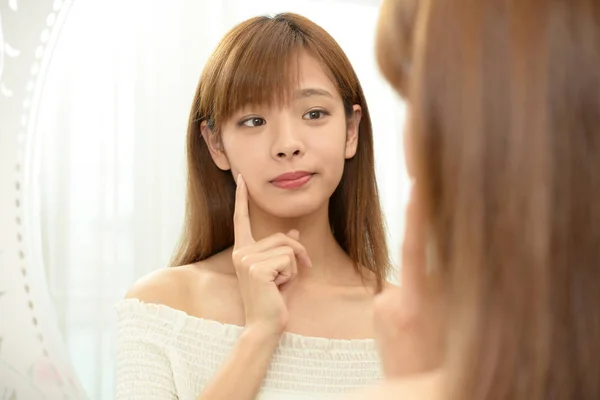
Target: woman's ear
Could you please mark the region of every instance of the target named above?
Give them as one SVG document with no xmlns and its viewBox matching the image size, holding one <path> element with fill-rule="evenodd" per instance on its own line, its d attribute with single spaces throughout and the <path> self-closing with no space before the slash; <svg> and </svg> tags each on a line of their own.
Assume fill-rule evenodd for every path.
<svg viewBox="0 0 600 400">
<path fill-rule="evenodd" d="M 362 111 L 360 105 L 354 105 L 352 114 L 348 120 L 347 125 L 346 145 L 345 150 L 345 158 L 349 159 L 353 158 L 356 153 L 357 149 L 358 142 L 359 128 L 362 115 Z"/>
<path fill-rule="evenodd" d="M 217 134 L 208 126 L 207 121 L 202 121 L 201 126 L 201 130 L 202 136 L 205 142 L 213 160 L 217 167 L 222 170 L 226 171 L 231 169 L 230 164 L 227 157 L 223 147 L 222 142 Z"/>
</svg>

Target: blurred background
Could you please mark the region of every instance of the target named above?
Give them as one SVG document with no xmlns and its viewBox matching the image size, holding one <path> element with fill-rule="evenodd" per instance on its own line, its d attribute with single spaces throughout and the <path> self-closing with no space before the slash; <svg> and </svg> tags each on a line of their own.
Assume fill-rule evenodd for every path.
<svg viewBox="0 0 600 400">
<path fill-rule="evenodd" d="M 297 12 L 320 24 L 338 41 L 349 57 L 362 83 L 373 120 L 378 181 L 387 222 L 389 243 L 396 262 L 401 239 L 402 213 L 408 187 L 400 135 L 404 122 L 404 105 L 379 74 L 374 57 L 374 38 L 380 0 L 169 0 L 74 0 L 68 4 L 50 56 L 40 66 L 44 71 L 39 93 L 29 111 L 28 128 L 33 138 L 23 160 L 29 168 L 30 217 L 24 227 L 33 237 L 29 267 L 43 278 L 55 320 L 73 369 L 90 399 L 114 399 L 115 313 L 113 307 L 135 280 L 153 270 L 166 266 L 180 232 L 184 208 L 185 172 L 185 134 L 189 110 L 196 85 L 206 59 L 223 35 L 234 25 L 250 17 L 287 11 Z M 0 25 L 2 96 L 9 98 L 15 88 L 8 75 L 2 76 L 2 63 L 19 62 L 9 42 L 28 29 L 27 15 L 20 14 L 19 26 L 5 24 L 19 6 L 17 0 L 2 0 Z M 3 128 L 2 136 L 14 135 Z"/>
</svg>

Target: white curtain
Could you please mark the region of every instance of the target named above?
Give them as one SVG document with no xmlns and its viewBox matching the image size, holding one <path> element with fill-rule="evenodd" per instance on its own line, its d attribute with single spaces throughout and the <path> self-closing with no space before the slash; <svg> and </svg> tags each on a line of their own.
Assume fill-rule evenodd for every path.
<svg viewBox="0 0 600 400">
<path fill-rule="evenodd" d="M 48 70 L 37 122 L 37 147 L 43 248 L 48 285 L 75 369 L 91 399 L 110 399 L 114 397 L 114 345 L 115 319 L 113 305 L 140 276 L 166 265 L 181 228 L 184 200 L 184 146 L 187 118 L 196 84 L 205 61 L 223 34 L 235 24 L 251 16 L 287 11 L 298 12 L 320 24 L 336 38 L 351 59 L 365 90 L 374 125 L 378 180 L 389 228 L 390 246 L 396 261 L 407 187 L 400 137 L 404 116 L 403 106 L 379 74 L 374 59 L 373 44 L 379 1 L 273 0 L 269 1 L 131 0 L 75 0 Z"/>
</svg>

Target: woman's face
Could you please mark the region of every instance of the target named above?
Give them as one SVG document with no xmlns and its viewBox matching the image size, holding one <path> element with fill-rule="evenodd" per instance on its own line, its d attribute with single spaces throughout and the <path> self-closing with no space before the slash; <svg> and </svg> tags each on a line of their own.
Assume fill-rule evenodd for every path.
<svg viewBox="0 0 600 400">
<path fill-rule="evenodd" d="M 346 116 L 340 95 L 317 59 L 304 51 L 299 58 L 299 81 L 291 103 L 278 107 L 269 108 L 250 105 L 238 111 L 221 126 L 221 152 L 212 151 L 214 161 L 221 169 L 230 169 L 234 177 L 242 173 L 248 188 L 251 206 L 256 206 L 272 215 L 283 218 L 292 218 L 310 214 L 326 204 L 341 180 L 346 159 L 353 157 L 357 150 L 358 130 L 361 114 L 360 106 L 355 105 L 350 119 Z"/>
</svg>

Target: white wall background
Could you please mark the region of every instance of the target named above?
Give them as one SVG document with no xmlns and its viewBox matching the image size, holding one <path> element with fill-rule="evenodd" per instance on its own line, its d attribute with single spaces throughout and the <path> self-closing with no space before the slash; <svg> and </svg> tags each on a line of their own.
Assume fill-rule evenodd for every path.
<svg viewBox="0 0 600 400">
<path fill-rule="evenodd" d="M 336 38 L 351 60 L 364 87 L 374 125 L 378 179 L 389 230 L 390 246 L 396 261 L 408 184 L 405 174 L 400 135 L 404 118 L 404 107 L 377 71 L 373 48 L 379 1 L 355 0 L 225 0 L 221 1 L 181 0 L 162 1 L 150 0 L 75 0 L 55 50 L 42 95 L 36 129 L 38 139 L 34 154 L 39 163 L 35 180 L 38 185 L 44 264 L 49 290 L 75 371 L 92 400 L 114 398 L 114 350 L 115 316 L 112 306 L 138 277 L 166 265 L 178 237 L 182 221 L 184 193 L 184 144 L 187 119 L 194 90 L 205 60 L 226 31 L 235 24 L 255 15 L 288 11 L 301 13 L 321 25 Z"/>
</svg>

